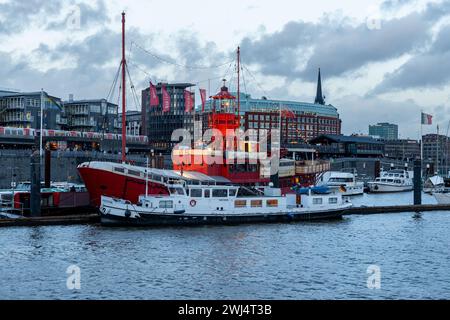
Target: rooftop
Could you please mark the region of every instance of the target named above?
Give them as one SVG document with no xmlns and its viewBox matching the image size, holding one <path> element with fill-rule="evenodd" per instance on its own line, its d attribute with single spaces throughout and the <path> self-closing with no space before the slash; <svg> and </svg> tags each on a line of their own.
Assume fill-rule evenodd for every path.
<svg viewBox="0 0 450 320">
<path fill-rule="evenodd" d="M 370 137 L 360 136 L 356 136 L 334 135 L 321 135 L 316 138 L 312 139 L 310 142 L 311 144 L 318 143 L 323 140 L 329 140 L 336 143 L 360 143 L 379 144 L 383 144 L 383 143 L 374 139 Z"/>
</svg>

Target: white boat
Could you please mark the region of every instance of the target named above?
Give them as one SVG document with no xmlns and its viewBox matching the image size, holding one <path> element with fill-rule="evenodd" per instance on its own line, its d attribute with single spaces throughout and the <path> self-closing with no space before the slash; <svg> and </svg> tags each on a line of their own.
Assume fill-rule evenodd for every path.
<svg viewBox="0 0 450 320">
<path fill-rule="evenodd" d="M 248 193 L 250 189 L 233 186 L 196 185 L 196 186 L 177 183 L 168 186 L 171 195 L 165 196 L 148 195 L 140 196 L 138 204 L 133 204 L 129 201 L 103 196 L 101 200 L 101 223 L 106 226 L 142 226 L 175 225 L 231 224 L 265 222 L 283 222 L 307 220 L 330 219 L 341 218 L 344 211 L 353 205 L 347 200 L 343 198 L 341 193 L 315 194 L 311 191 L 304 195 L 289 194 L 291 195 L 281 196 L 281 189 L 269 187 L 264 187 L 258 190 L 261 193 L 243 197 L 242 193 Z"/>
<path fill-rule="evenodd" d="M 326 186 L 330 187 L 339 188 L 345 197 L 346 196 L 360 195 L 364 193 L 364 182 L 356 182 L 356 177 L 354 174 L 346 172 L 329 171 L 321 174 L 318 179 L 317 184 L 319 186 Z"/>
<path fill-rule="evenodd" d="M 438 175 L 436 175 L 427 179 L 424 184 L 423 191 L 430 194 L 438 192 L 443 192 L 445 189 L 445 183 L 444 178 Z"/>
<path fill-rule="evenodd" d="M 381 172 L 381 176 L 375 179 L 375 181 L 368 182 L 368 186 L 371 192 L 375 193 L 392 192 L 400 192 L 409 191 L 413 190 L 413 185 L 412 174 L 408 171 L 400 169 L 396 169 L 392 170 L 386 171 Z"/>
<path fill-rule="evenodd" d="M 450 204 L 450 192 L 435 192 L 437 193 L 433 193 L 433 195 L 435 198 L 438 204 Z"/>
</svg>

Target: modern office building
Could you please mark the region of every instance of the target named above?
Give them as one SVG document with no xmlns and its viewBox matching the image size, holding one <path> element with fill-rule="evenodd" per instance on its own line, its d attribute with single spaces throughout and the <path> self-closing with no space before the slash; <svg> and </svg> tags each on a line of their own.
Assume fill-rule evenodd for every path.
<svg viewBox="0 0 450 320">
<path fill-rule="evenodd" d="M 41 122 L 41 100 L 43 103 L 43 119 L 42 124 L 44 129 L 63 130 L 67 123 L 63 105 L 60 98 L 49 95 L 47 93 L 41 94 L 41 92 L 31 92 L 27 93 L 0 91 L 0 126 L 5 127 L 27 128 L 34 129 L 39 129 Z"/>
<path fill-rule="evenodd" d="M 109 102 L 105 99 L 77 100 L 73 100 L 73 96 L 71 96 L 68 101 L 64 102 L 64 108 L 67 119 L 67 129 L 71 131 L 108 133 L 117 133 L 121 127 L 118 117 L 118 105 Z"/>
<path fill-rule="evenodd" d="M 380 138 L 386 140 L 397 140 L 398 138 L 398 125 L 394 124 L 386 123 L 377 123 L 379 124 L 369 126 L 369 135 L 372 136 Z"/>
<path fill-rule="evenodd" d="M 159 106 L 150 106 L 150 95 L 149 97 L 150 88 L 147 88 L 142 91 L 142 134 L 148 137 L 150 145 L 154 150 L 161 152 L 170 152 L 178 142 L 171 141 L 173 130 L 184 128 L 193 132 L 194 124 L 193 118 L 194 110 L 190 112 L 185 112 L 185 99 L 184 94 L 185 90 L 194 86 L 194 84 L 186 83 L 158 83 L 156 86 L 159 102 Z M 169 112 L 163 112 L 163 105 L 162 88 L 164 85 L 170 97 L 171 103 Z"/>
</svg>

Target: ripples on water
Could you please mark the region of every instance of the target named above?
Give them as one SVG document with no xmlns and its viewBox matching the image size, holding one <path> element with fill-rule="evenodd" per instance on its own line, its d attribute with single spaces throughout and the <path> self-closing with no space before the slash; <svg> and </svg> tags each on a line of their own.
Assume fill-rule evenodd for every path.
<svg viewBox="0 0 450 320">
<path fill-rule="evenodd" d="M 429 212 L 418 215 L 411 213 L 345 217 L 342 221 L 333 222 L 234 226 L 220 227 L 130 229 L 108 229 L 97 226 L 40 227 L 32 228 L 0 228 L 0 299 L 236 299 L 385 299 L 450 298 L 450 262 L 449 249 L 450 212 Z M 67 266 L 77 264 L 81 269 L 81 290 L 73 293 L 66 288 Z M 381 290 L 369 290 L 366 285 L 368 266 L 373 264 L 381 266 Z"/>
</svg>

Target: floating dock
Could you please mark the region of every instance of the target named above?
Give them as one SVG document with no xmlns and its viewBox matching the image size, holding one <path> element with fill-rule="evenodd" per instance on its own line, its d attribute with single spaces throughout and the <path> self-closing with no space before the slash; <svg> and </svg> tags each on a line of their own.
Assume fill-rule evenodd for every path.
<svg viewBox="0 0 450 320">
<path fill-rule="evenodd" d="M 59 216 L 37 217 L 26 217 L 14 219 L 0 219 L 0 227 L 11 227 L 34 226 L 41 226 L 64 225 L 71 225 L 94 224 L 100 222 L 100 214 L 90 214 L 88 215 L 73 215 Z"/>
<path fill-rule="evenodd" d="M 345 211 L 344 215 L 364 215 L 396 213 L 409 212 L 416 212 L 439 211 L 450 211 L 450 204 L 424 204 L 420 205 L 407 205 L 385 206 L 363 206 L 350 208 Z"/>
<path fill-rule="evenodd" d="M 73 225 L 96 224 L 100 223 L 100 214 L 86 214 L 84 215 L 70 215 L 60 216 L 38 217 L 33 218 L 31 217 L 27 217 L 16 219 L 0 219 L 0 228 L 3 227 L 42 226 L 63 225 Z M 345 211 L 344 215 L 361 215 L 384 214 L 407 212 L 417 212 L 440 211 L 450 211 L 450 204 L 426 204 L 422 205 L 400 205 L 396 206 L 358 207 L 350 208 Z"/>
</svg>

